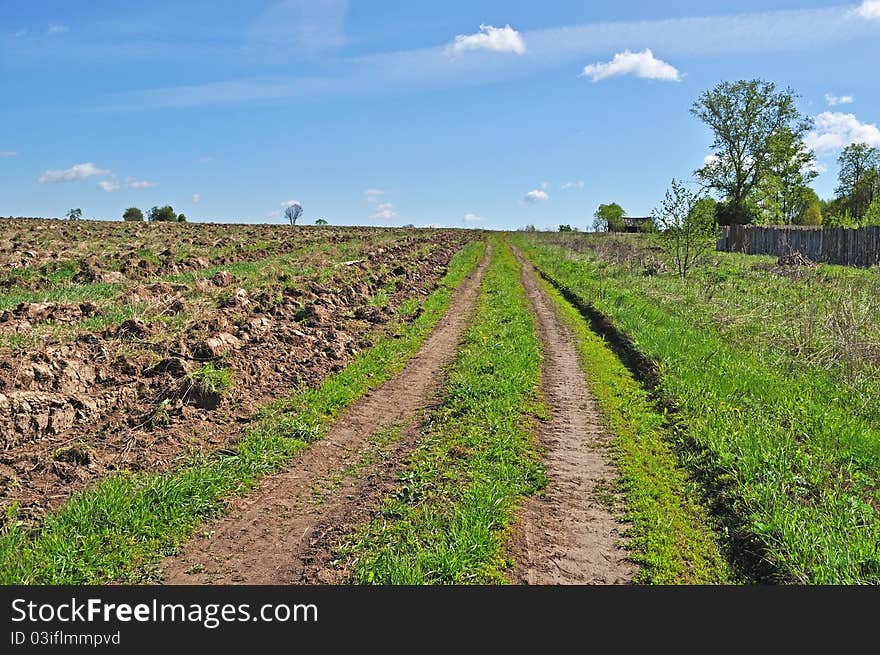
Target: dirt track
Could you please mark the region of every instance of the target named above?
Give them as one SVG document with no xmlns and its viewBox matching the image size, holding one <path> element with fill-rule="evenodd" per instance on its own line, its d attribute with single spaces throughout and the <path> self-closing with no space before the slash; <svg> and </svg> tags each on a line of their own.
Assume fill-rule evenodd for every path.
<svg viewBox="0 0 880 655">
<path fill-rule="evenodd" d="M 599 497 L 599 492 L 608 488 L 615 477 L 604 444 L 604 436 L 595 402 L 587 386 L 570 330 L 561 323 L 552 305 L 535 279 L 533 267 L 516 253 L 522 265 L 522 279 L 527 295 L 536 315 L 543 349 L 542 390 L 551 412 L 551 420 L 540 426 L 539 440 L 547 452 L 545 458 L 549 483 L 544 496 L 529 499 L 522 510 L 515 540 L 516 562 L 511 578 L 516 582 L 530 584 L 618 584 L 631 582 L 637 568 L 626 559 L 619 523 Z"/>
<path fill-rule="evenodd" d="M 394 473 L 402 468 L 415 437 L 417 420 L 421 411 L 426 408 L 442 389 L 445 368 L 451 363 L 477 302 L 482 276 L 490 255 L 489 250 L 476 271 L 466 278 L 455 292 L 446 315 L 400 374 L 351 406 L 331 428 L 327 437 L 305 450 L 287 470 L 268 479 L 245 498 L 235 500 L 227 516 L 205 527 L 201 536 L 191 541 L 180 555 L 165 560 L 161 566 L 166 584 L 283 584 L 325 582 L 333 578 L 328 562 L 337 539 L 350 527 L 367 518 L 377 508 L 383 492 L 394 482 Z M 381 453 L 377 462 L 364 465 L 355 475 L 345 475 L 345 471 L 357 466 L 371 446 L 371 437 L 379 430 L 390 425 L 402 425 L 402 436 Z"/>
</svg>

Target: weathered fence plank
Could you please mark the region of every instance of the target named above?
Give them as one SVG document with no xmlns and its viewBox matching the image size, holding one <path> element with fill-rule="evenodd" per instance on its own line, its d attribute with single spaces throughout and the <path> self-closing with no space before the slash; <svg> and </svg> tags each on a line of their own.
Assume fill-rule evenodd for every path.
<svg viewBox="0 0 880 655">
<path fill-rule="evenodd" d="M 720 228 L 717 247 L 719 251 L 782 256 L 798 252 L 814 261 L 861 267 L 880 265 L 880 227 L 846 228 L 826 228 L 791 226 L 755 226 L 733 225 Z"/>
</svg>

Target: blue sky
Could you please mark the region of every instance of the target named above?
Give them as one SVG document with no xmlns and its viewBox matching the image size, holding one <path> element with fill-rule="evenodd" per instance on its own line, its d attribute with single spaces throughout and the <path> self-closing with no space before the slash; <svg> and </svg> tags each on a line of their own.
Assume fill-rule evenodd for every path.
<svg viewBox="0 0 880 655">
<path fill-rule="evenodd" d="M 552 227 L 564 222 L 586 228 L 598 203 L 617 201 L 632 215 L 646 214 L 657 204 L 672 177 L 688 179 L 709 152 L 710 134 L 687 111 L 701 92 L 722 80 L 761 77 L 796 90 L 801 110 L 818 121 L 809 139 L 823 171 L 814 184 L 821 196 L 830 197 L 836 182 L 836 156 L 844 144 L 858 139 L 880 145 L 880 92 L 875 65 L 880 59 L 880 0 L 840 4 L 796 0 L 720 2 L 570 2 L 446 1 L 442 3 L 345 0 L 130 2 L 99 0 L 83 3 L 0 0 L 0 215 L 61 216 L 71 207 L 81 207 L 86 217 L 118 219 L 125 207 L 170 204 L 194 221 L 279 222 L 284 202 L 301 201 L 307 223 L 324 216 L 333 224 L 466 226 L 491 228 Z"/>
</svg>

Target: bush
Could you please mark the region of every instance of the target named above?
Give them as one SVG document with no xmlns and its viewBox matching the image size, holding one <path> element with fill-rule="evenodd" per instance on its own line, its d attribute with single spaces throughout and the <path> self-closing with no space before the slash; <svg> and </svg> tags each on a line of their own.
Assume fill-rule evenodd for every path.
<svg viewBox="0 0 880 655">
<path fill-rule="evenodd" d="M 123 221 L 132 222 L 144 222 L 144 217 L 143 212 L 139 208 L 131 207 L 126 209 L 122 217 Z"/>
<path fill-rule="evenodd" d="M 151 222 L 178 222 L 178 217 L 174 210 L 171 206 L 165 206 L 161 208 L 153 206 L 148 213 L 148 220 Z"/>
</svg>

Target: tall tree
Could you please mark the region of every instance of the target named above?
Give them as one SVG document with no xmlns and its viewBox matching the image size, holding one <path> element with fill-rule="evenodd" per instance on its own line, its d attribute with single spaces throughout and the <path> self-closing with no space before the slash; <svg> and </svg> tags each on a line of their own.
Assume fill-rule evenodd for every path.
<svg viewBox="0 0 880 655">
<path fill-rule="evenodd" d="M 67 218 L 71 220 L 78 220 L 82 218 L 83 211 L 79 208 L 71 208 L 67 213 Z"/>
<path fill-rule="evenodd" d="M 845 147 L 837 160 L 840 167 L 838 177 L 838 186 L 835 191 L 843 207 L 857 222 L 861 220 L 870 205 L 876 196 L 880 195 L 880 150 L 865 143 L 855 143 Z"/>
<path fill-rule="evenodd" d="M 775 157 L 774 152 L 784 143 L 800 143 L 812 123 L 800 115 L 795 105 L 795 96 L 790 89 L 778 91 L 774 83 L 758 79 L 723 82 L 701 95 L 691 108 L 691 113 L 705 123 L 713 132 L 713 154 L 695 174 L 706 187 L 714 189 L 725 197 L 726 202 L 719 214 L 719 223 L 747 223 L 752 221 L 753 213 L 749 206 L 749 197 L 772 168 Z"/>
<path fill-rule="evenodd" d="M 624 218 L 626 214 L 623 208 L 618 203 L 611 203 L 607 204 L 600 204 L 594 215 L 594 222 L 593 227 L 594 231 L 622 231 L 624 226 Z"/>
<path fill-rule="evenodd" d="M 791 225 L 805 210 L 811 198 L 809 194 L 809 185 L 818 174 L 815 165 L 815 154 L 789 128 L 783 128 L 771 140 L 771 147 L 768 159 L 768 171 L 764 178 L 770 182 L 765 187 L 773 190 L 769 199 L 775 204 L 780 222 Z"/>
</svg>

